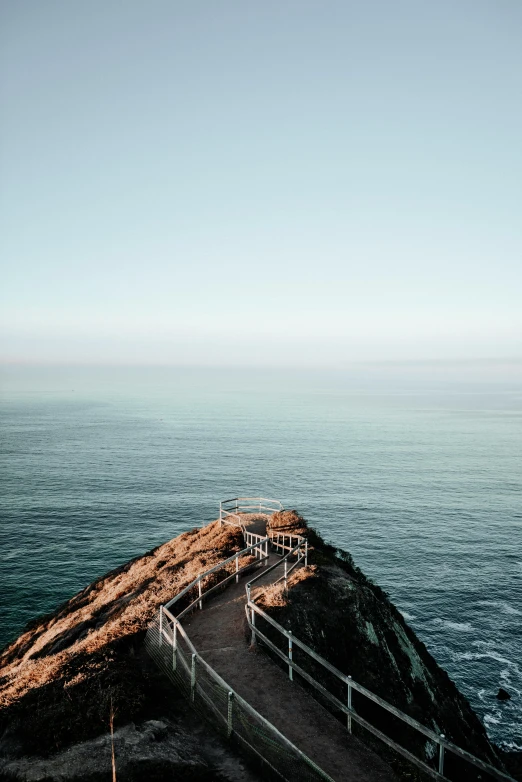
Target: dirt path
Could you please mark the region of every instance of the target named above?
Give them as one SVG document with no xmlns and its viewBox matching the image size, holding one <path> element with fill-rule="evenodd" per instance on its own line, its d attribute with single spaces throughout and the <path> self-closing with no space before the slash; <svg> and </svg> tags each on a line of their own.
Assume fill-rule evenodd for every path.
<svg viewBox="0 0 522 782">
<path fill-rule="evenodd" d="M 246 631 L 245 607 L 246 599 L 244 582 L 230 586 L 223 594 L 204 603 L 204 609 L 195 613 L 183 624 L 192 642 L 200 654 L 235 691 L 239 694 L 337 782 L 393 782 L 396 778 L 391 768 L 353 736 L 347 733 L 345 728 L 301 687 L 297 681 L 291 682 L 285 672 L 257 647 L 250 647 Z M 261 587 L 280 577 L 282 571 L 278 568 L 258 583 Z M 269 565 L 281 559 L 275 555 L 271 555 Z"/>
</svg>

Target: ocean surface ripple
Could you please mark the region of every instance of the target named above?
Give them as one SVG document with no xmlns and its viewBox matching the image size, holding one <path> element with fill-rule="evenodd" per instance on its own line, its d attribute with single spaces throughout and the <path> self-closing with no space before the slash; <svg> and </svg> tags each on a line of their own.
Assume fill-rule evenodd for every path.
<svg viewBox="0 0 522 782">
<path fill-rule="evenodd" d="M 276 497 L 287 507 L 295 507 L 330 541 L 352 553 L 358 565 L 386 590 L 440 665 L 446 669 L 481 717 L 492 739 L 506 747 L 522 749 L 522 396 L 520 389 L 436 388 L 355 389 L 337 378 L 230 375 L 216 371 L 120 370 L 26 370 L 11 367 L 3 376 L 1 477 L 0 578 L 3 609 L 0 627 L 0 646 L 14 638 L 31 618 L 49 611 L 108 570 L 182 532 L 216 518 L 219 499 L 242 494 Z M 512 699 L 503 703 L 494 698 L 500 685 L 510 692 Z"/>
</svg>

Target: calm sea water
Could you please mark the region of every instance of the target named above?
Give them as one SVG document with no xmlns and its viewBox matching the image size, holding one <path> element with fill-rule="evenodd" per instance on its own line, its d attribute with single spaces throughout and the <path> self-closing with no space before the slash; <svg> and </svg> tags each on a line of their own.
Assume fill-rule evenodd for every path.
<svg viewBox="0 0 522 782">
<path fill-rule="evenodd" d="M 461 688 L 483 720 L 492 738 L 507 747 L 522 748 L 522 389 L 515 381 L 491 384 L 396 376 L 178 370 L 29 369 L 13 367 L 2 370 L 0 579 L 2 611 L 0 646 L 16 636 L 28 620 L 55 607 L 104 572 L 189 528 L 216 518 L 219 500 L 239 494 L 270 496 L 298 509 L 331 542 L 350 550 L 363 570 L 386 590 L 431 652 Z M 510 692 L 513 700 L 503 704 L 494 699 L 500 685 Z"/>
</svg>

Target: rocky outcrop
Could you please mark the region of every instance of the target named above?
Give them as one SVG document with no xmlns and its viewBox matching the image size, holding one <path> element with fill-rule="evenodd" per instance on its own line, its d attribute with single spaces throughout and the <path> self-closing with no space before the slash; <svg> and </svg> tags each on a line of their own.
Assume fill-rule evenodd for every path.
<svg viewBox="0 0 522 782">
<path fill-rule="evenodd" d="M 149 720 L 140 725 L 128 724 L 115 731 L 113 738 L 108 733 L 87 741 L 78 743 L 49 757 L 24 757 L 6 761 L 3 771 L 5 776 L 26 782 L 45 782 L 60 779 L 75 779 L 84 782 L 104 782 L 112 777 L 112 749 L 113 745 L 119 775 L 130 781 L 143 779 L 144 775 L 150 780 L 179 776 L 184 779 L 209 780 L 216 779 L 215 772 L 201 755 L 197 740 L 167 720 Z"/>
<path fill-rule="evenodd" d="M 502 761 L 496 749 L 490 742 L 482 724 L 463 695 L 440 667 L 383 591 L 361 572 L 348 553 L 327 545 L 314 530 L 306 530 L 306 522 L 296 514 L 293 520 L 287 510 L 285 519 L 275 519 L 277 528 L 305 531 L 311 544 L 308 569 L 296 571 L 285 592 L 282 583 L 267 591 L 260 603 L 264 610 L 338 669 L 419 722 L 485 761 L 502 769 Z M 362 716 L 421 758 L 428 760 L 434 756 L 436 746 L 373 703 L 354 692 L 353 705 Z M 346 686 L 296 648 L 293 659 L 345 703 Z M 474 780 L 481 777 L 467 766 L 453 762 L 448 753 L 447 768 L 456 767 L 457 778 Z M 282 648 L 281 637 L 268 626 L 262 630 Z M 367 733 L 364 740 L 373 740 Z"/>
<path fill-rule="evenodd" d="M 173 690 L 143 650 L 145 630 L 160 605 L 180 591 L 200 573 L 244 547 L 240 530 L 214 523 L 198 530 L 192 530 L 100 578 L 51 614 L 35 620 L 0 655 L 0 782 L 61 780 L 65 782 L 102 782 L 111 780 L 111 738 L 109 732 L 109 713 L 115 710 L 114 742 L 118 782 L 158 782 L 175 779 L 197 782 L 252 782 L 259 777 L 189 708 L 185 700 Z M 482 726 L 465 699 L 436 663 L 384 593 L 356 568 L 349 555 L 329 547 L 296 513 L 273 516 L 274 531 L 307 533 L 311 548 L 309 568 L 295 571 L 287 593 L 277 587 L 266 592 L 265 609 L 339 669 L 412 716 L 488 761 L 499 762 Z M 378 725 L 387 715 L 366 712 L 367 707 L 355 700 L 356 707 Z M 414 748 L 429 755 L 429 741 Z M 403 779 L 415 779 L 406 768 Z"/>
<path fill-rule="evenodd" d="M 52 613 L 33 621 L 0 656 L 0 780 L 62 780 L 66 782 L 95 782 L 112 779 L 109 728 L 111 705 L 115 713 L 115 755 L 119 782 L 150 782 L 156 780 L 251 780 L 255 778 L 232 751 L 189 711 L 185 700 L 174 692 L 144 651 L 145 630 L 160 606 L 205 570 L 244 547 L 239 530 L 216 523 L 184 534 L 99 579 Z"/>
</svg>

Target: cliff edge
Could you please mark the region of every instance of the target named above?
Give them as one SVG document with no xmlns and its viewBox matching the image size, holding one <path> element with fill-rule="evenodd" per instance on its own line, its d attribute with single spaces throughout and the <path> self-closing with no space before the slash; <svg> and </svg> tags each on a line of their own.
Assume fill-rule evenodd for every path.
<svg viewBox="0 0 522 782">
<path fill-rule="evenodd" d="M 195 715 L 144 653 L 144 634 L 160 604 L 167 602 L 202 572 L 245 547 L 240 529 L 215 523 L 186 533 L 100 578 L 54 612 L 31 622 L 20 636 L 0 653 L 0 780 L 99 782 L 112 779 L 109 722 L 111 710 L 114 714 L 114 742 L 118 780 L 157 782 L 168 779 L 252 782 L 261 778 L 258 772 L 248 767 L 229 745 Z M 329 547 L 295 512 L 274 515 L 274 528 L 305 532 L 311 545 L 310 567 L 294 571 L 286 592 L 279 585 L 266 591 L 263 605 L 265 610 L 337 667 L 391 703 L 485 760 L 499 764 L 497 753 L 469 704 L 432 658 L 385 594 L 356 568 L 349 555 Z M 397 767 L 404 779 L 414 779 L 410 769 Z"/>
</svg>

